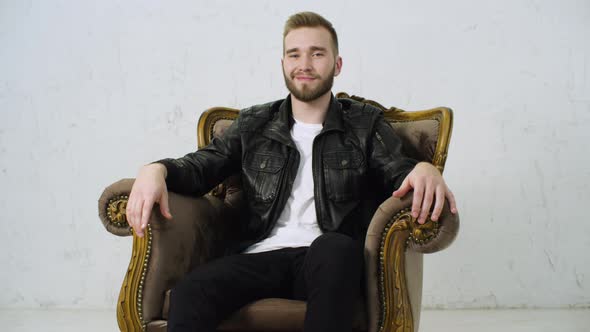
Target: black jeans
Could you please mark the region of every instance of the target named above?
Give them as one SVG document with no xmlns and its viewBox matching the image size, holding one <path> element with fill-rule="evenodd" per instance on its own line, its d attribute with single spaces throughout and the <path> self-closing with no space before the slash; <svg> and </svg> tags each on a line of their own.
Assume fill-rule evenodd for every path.
<svg viewBox="0 0 590 332">
<path fill-rule="evenodd" d="M 345 235 L 334 233 L 325 233 L 312 242 L 311 247 L 289 248 L 259 253 L 226 256 L 199 266 L 184 277 L 172 290 L 171 294 L 168 327 L 168 332 L 213 332 L 220 323 L 232 313 L 248 303 L 264 298 L 284 298 L 308 301 L 303 331 L 309 332 L 352 331 L 355 304 L 361 295 L 361 279 L 364 269 L 362 250 L 358 242 Z"/>
</svg>

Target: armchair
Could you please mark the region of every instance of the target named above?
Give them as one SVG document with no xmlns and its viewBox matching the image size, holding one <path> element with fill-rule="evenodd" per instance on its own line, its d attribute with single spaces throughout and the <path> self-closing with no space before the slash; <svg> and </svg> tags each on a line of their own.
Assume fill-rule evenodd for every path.
<svg viewBox="0 0 590 332">
<path fill-rule="evenodd" d="M 130 262 L 124 278 L 117 304 L 117 319 L 121 331 L 165 331 L 170 290 L 179 279 L 194 267 L 223 254 L 224 250 L 234 237 L 235 214 L 240 212 L 242 197 L 239 176 L 232 176 L 206 195 L 196 198 L 170 193 L 169 202 L 175 218 L 167 222 L 157 208 L 154 209 L 145 235 L 142 239 L 134 235 L 126 220 L 125 211 L 128 198 L 134 179 L 124 179 L 114 183 L 105 189 L 98 202 L 99 216 L 107 231 L 119 236 L 133 236 L 133 247 Z M 423 254 L 442 250 L 452 243 L 459 230 L 459 217 L 450 213 L 447 203 L 438 222 L 429 220 L 421 226 L 410 214 L 411 194 L 401 199 L 389 198 L 382 203 L 375 213 L 367 232 L 364 251 L 366 267 L 366 303 L 359 303 L 355 323 L 355 330 L 372 332 L 399 331 L 409 332 L 418 331 L 421 307 L 422 289 Z M 385 118 L 402 138 L 406 154 L 418 160 L 429 161 L 443 172 L 452 128 L 452 110 L 442 107 L 425 111 L 407 112 L 394 107 L 387 109 L 377 102 L 339 92 L 337 98 L 350 98 L 377 106 L 385 111 Z M 264 299 L 247 305 L 232 315 L 218 327 L 218 331 L 302 331 L 306 302 L 282 299 Z M 197 131 L 199 148 L 206 146 L 214 135 L 218 135 L 237 117 L 239 110 L 217 107 L 208 110 L 200 117 Z"/>
</svg>

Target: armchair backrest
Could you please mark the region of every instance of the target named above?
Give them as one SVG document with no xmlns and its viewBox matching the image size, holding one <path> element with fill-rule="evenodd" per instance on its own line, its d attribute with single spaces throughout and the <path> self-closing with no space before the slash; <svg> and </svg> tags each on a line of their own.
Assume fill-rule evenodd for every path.
<svg viewBox="0 0 590 332">
<path fill-rule="evenodd" d="M 377 102 L 341 92 L 336 95 L 339 98 L 348 98 L 370 104 L 383 110 L 385 118 L 394 129 L 403 142 L 404 153 L 408 156 L 420 161 L 428 161 L 437 167 L 442 172 L 444 171 L 452 129 L 453 114 L 451 109 L 444 107 L 439 107 L 427 110 L 407 112 L 401 109 L 394 107 L 386 108 Z"/>
<path fill-rule="evenodd" d="M 386 119 L 403 141 L 404 154 L 417 160 L 430 162 L 438 168 L 442 173 L 445 165 L 452 128 L 452 109 L 442 107 L 421 111 L 408 112 L 394 107 L 386 108 L 377 102 L 341 92 L 335 96 L 339 98 L 348 98 L 370 104 L 383 110 Z M 209 109 L 201 115 L 197 126 L 198 148 L 202 148 L 209 144 L 214 135 L 220 135 L 239 114 L 239 110 L 225 107 L 215 107 Z"/>
</svg>

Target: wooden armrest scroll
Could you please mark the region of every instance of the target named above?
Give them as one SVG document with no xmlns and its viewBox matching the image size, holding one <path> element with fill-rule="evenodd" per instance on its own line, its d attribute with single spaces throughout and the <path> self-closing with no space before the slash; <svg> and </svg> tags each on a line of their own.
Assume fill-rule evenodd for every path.
<svg viewBox="0 0 590 332">
<path fill-rule="evenodd" d="M 126 208 L 129 194 L 135 179 L 123 179 L 107 187 L 103 192 L 98 201 L 98 205 L 99 217 L 105 228 L 109 232 L 118 236 L 128 236 L 132 235 L 132 230 L 127 221 L 126 216 Z"/>
</svg>

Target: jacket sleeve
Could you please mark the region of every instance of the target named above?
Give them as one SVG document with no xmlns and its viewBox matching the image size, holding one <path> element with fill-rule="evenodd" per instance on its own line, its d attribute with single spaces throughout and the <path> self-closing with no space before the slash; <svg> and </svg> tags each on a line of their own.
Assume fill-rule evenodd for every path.
<svg viewBox="0 0 590 332">
<path fill-rule="evenodd" d="M 418 161 L 402 154 L 402 142 L 393 129 L 385 120 L 382 112 L 379 111 L 375 124 L 371 139 L 369 150 L 369 167 L 375 176 L 376 181 L 381 181 L 382 189 L 387 193 L 391 193 L 400 187 L 405 178 L 411 171 L 418 162 Z"/>
<path fill-rule="evenodd" d="M 240 171 L 241 166 L 241 139 L 239 127 L 240 117 L 238 117 L 224 133 L 221 137 L 214 137 L 208 146 L 177 159 L 163 159 L 155 162 L 163 164 L 167 170 L 166 184 L 169 190 L 181 194 L 196 196 L 200 196 L 208 192 L 216 185 L 231 175 Z"/>
</svg>

